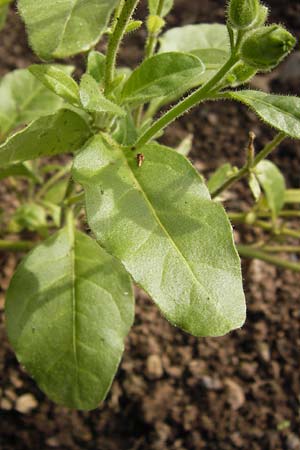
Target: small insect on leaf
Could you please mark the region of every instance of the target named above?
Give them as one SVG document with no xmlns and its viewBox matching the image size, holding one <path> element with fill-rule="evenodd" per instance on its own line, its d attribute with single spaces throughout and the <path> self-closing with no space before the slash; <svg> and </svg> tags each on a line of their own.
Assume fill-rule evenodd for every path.
<svg viewBox="0 0 300 450">
<path fill-rule="evenodd" d="M 138 166 L 139 168 L 143 166 L 142 165 L 144 162 L 145 158 L 143 154 L 142 153 L 138 153 L 136 157 Z"/>
</svg>

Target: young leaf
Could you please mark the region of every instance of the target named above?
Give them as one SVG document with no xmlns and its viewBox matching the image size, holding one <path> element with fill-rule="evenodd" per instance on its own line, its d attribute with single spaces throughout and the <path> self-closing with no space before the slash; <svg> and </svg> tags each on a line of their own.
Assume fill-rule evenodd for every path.
<svg viewBox="0 0 300 450">
<path fill-rule="evenodd" d="M 101 249 L 94 240 L 70 227 L 66 227 L 35 248 L 22 262 L 16 272 L 7 293 L 6 306 L 6 320 L 9 339 L 16 352 L 18 359 L 35 379 L 43 391 L 54 401 L 69 407 L 86 410 L 96 408 L 105 397 L 118 367 L 124 348 L 124 339 L 132 325 L 134 313 L 134 304 L 130 279 L 120 264 Z"/>
<path fill-rule="evenodd" d="M 155 144 L 147 145 L 138 151 L 124 150 L 107 142 L 99 135 L 94 137 L 76 157 L 73 170 L 73 177 L 83 185 L 85 190 L 88 221 L 97 239 L 110 253 L 121 260 L 127 270 L 138 284 L 150 294 L 168 320 L 185 330 L 197 336 L 218 336 L 242 325 L 245 319 L 245 306 L 239 258 L 233 243 L 232 229 L 222 206 L 212 201 L 202 179 L 185 157 L 171 149 Z M 144 160 L 142 165 L 137 163 Z"/>
<path fill-rule="evenodd" d="M 46 88 L 26 69 L 21 69 L 9 73 L 2 78 L 0 82 L 0 133 L 5 135 L 18 126 L 24 124 L 26 124 L 38 118 L 55 112 L 61 107 L 63 103 L 61 98 L 54 94 Z M 67 73 L 72 73 L 73 66 L 61 66 L 59 67 Z"/>
<path fill-rule="evenodd" d="M 0 180 L 4 179 L 11 176 L 18 177 L 23 177 L 31 179 L 36 182 L 40 181 L 39 180 L 35 174 L 31 169 L 26 163 L 21 163 L 19 164 L 15 164 L 8 166 L 4 167 L 0 167 Z"/>
<path fill-rule="evenodd" d="M 260 184 L 264 190 L 268 204 L 273 215 L 273 217 L 277 217 L 283 206 L 285 201 L 285 181 L 283 176 L 275 164 L 268 160 L 263 160 L 256 166 L 256 170 L 255 172 Z"/>
<path fill-rule="evenodd" d="M 207 186 L 211 194 L 218 190 L 227 180 L 233 173 L 234 169 L 230 163 L 226 163 L 218 168 L 212 175 L 209 179 L 207 183 Z"/>
<path fill-rule="evenodd" d="M 75 0 L 48 0 L 46 6 L 44 0 L 19 0 L 18 3 L 19 10 L 24 21 L 29 35 L 29 40 L 35 53 L 41 58 L 47 60 L 54 58 L 62 58 L 76 54 L 88 50 L 95 45 L 105 30 L 110 16 L 119 0 L 87 0 L 83 1 Z"/>
<path fill-rule="evenodd" d="M 73 79 L 73 78 L 57 67 L 52 65 L 40 65 L 36 64 L 29 67 L 29 71 L 43 84 L 49 89 L 62 98 L 68 102 L 77 106 L 80 104 L 79 95 L 79 88 L 77 84 Z"/>
<path fill-rule="evenodd" d="M 101 53 L 97 51 L 91 51 L 89 52 L 87 64 L 87 73 L 90 75 L 99 83 L 103 82 L 105 73 L 105 66 L 106 56 Z"/>
<path fill-rule="evenodd" d="M 257 178 L 255 174 L 253 173 L 251 173 L 248 180 L 249 186 L 255 200 L 256 201 L 258 201 L 261 196 L 261 187 Z"/>
<path fill-rule="evenodd" d="M 106 98 L 104 96 L 100 91 L 97 83 L 95 79 L 89 74 L 84 74 L 81 80 L 80 87 L 80 96 L 81 102 L 83 106 L 87 111 L 92 112 L 102 112 L 109 113 L 120 116 L 125 116 L 125 111 L 120 107 Z"/>
<path fill-rule="evenodd" d="M 165 17 L 171 10 L 173 8 L 174 0 L 165 0 L 163 6 L 161 13 L 161 17 Z M 148 4 L 150 13 L 151 15 L 155 15 L 158 14 L 158 9 L 160 0 L 148 0 Z"/>
<path fill-rule="evenodd" d="M 122 95 L 123 100 L 134 104 L 145 103 L 154 98 L 171 95 L 175 95 L 178 91 L 182 92 L 187 90 L 194 86 L 195 82 L 204 71 L 204 66 L 200 59 L 193 55 L 177 52 L 170 52 L 156 55 L 146 60 L 134 71 L 126 82 L 123 88 Z"/>
<path fill-rule="evenodd" d="M 239 101 L 250 107 L 253 111 L 257 113 L 260 118 L 267 123 L 278 130 L 281 131 L 294 138 L 300 139 L 300 98 L 291 96 L 286 96 L 269 94 L 259 91 L 246 90 L 242 91 L 226 92 L 226 97 Z"/>
<path fill-rule="evenodd" d="M 48 156 L 68 152 L 73 152 L 79 149 L 90 136 L 90 131 L 85 121 L 78 115 L 72 111 L 68 110 L 61 110 L 55 114 L 38 119 L 32 123 L 26 128 L 10 137 L 5 143 L 0 146 L 0 165 L 7 165 L 16 162 L 20 162 L 38 158 L 44 156 Z"/>
</svg>

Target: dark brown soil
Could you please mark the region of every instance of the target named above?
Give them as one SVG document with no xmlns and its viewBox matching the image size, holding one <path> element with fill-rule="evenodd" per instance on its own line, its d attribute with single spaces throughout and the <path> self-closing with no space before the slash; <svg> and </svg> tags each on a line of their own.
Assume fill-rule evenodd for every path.
<svg viewBox="0 0 300 450">
<path fill-rule="evenodd" d="M 248 319 L 244 328 L 225 337 L 216 339 L 196 339 L 170 326 L 143 293 L 138 294 L 135 324 L 127 341 L 127 350 L 109 397 L 98 410 L 88 413 L 72 411 L 56 406 L 45 397 L 18 364 L 6 338 L 3 314 L 5 292 L 18 259 L 12 254 L 0 254 L 0 450 L 84 449 L 99 450 L 234 450 L 300 450 L 300 363 L 300 275 L 280 270 L 257 261 L 244 264 L 245 289 L 248 303 Z M 274 133 L 241 106 L 229 103 L 205 105 L 169 128 L 165 139 L 170 144 L 176 144 L 188 132 L 194 132 L 195 142 L 191 156 L 199 170 L 206 175 L 227 159 L 239 166 L 243 161 L 248 132 L 253 129 L 257 136 L 257 146 L 264 144 Z M 12 13 L 6 28 L 1 34 L 0 55 L 0 75 L 19 67 L 24 67 L 35 60 L 27 46 L 24 31 L 18 17 Z M 223 0 L 180 1 L 168 20 L 170 25 L 224 20 Z M 300 144 L 287 140 L 275 155 L 275 160 L 285 173 L 289 186 L 300 187 Z M 272 17 L 284 23 L 300 37 L 300 4 L 296 1 L 269 0 L 269 4 L 273 7 Z M 266 76 L 263 88 L 300 94 L 299 75 L 293 75 L 282 66 L 274 77 Z M 141 58 L 141 41 L 144 35 L 142 31 L 130 38 L 130 48 L 123 50 L 121 59 L 132 64 Z M 243 207 L 247 200 L 247 193 L 241 184 L 231 194 L 231 204 Z M 1 186 L 1 208 L 10 208 L 14 201 L 8 190 Z M 252 236 L 236 231 L 237 239 L 249 240 Z M 254 81 L 261 86 L 262 79 Z"/>
</svg>

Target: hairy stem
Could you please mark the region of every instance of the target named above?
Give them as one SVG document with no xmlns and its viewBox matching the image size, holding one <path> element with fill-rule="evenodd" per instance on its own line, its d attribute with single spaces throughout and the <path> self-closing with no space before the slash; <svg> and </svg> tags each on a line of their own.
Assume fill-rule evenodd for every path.
<svg viewBox="0 0 300 450">
<path fill-rule="evenodd" d="M 213 78 L 186 98 L 173 107 L 152 125 L 138 140 L 135 147 L 141 147 L 147 143 L 161 131 L 178 118 L 190 109 L 205 100 L 209 98 L 214 88 L 219 81 L 223 79 L 228 72 L 236 63 L 239 59 L 237 55 L 233 54 L 230 58 Z"/>
<path fill-rule="evenodd" d="M 125 33 L 127 26 L 136 7 L 139 1 L 140 0 L 127 0 L 123 3 L 123 6 L 119 14 L 116 18 L 115 25 L 109 40 L 106 60 L 105 79 L 105 94 L 109 93 L 112 82 L 114 78 L 115 72 L 116 60 L 120 45 Z"/>
<path fill-rule="evenodd" d="M 276 136 L 271 142 L 267 144 L 255 158 L 252 163 L 252 167 L 249 167 L 248 163 L 244 166 L 237 172 L 226 180 L 219 188 L 211 193 L 212 198 L 219 196 L 222 192 L 230 187 L 234 184 L 239 181 L 250 173 L 250 170 L 257 166 L 260 162 L 268 156 L 272 151 L 278 147 L 278 146 L 286 137 L 285 133 L 281 132 L 276 135 Z"/>
<path fill-rule="evenodd" d="M 263 251 L 257 249 L 253 247 L 244 245 L 237 245 L 237 249 L 241 257 L 246 258 L 254 259 L 258 259 L 272 264 L 278 267 L 282 268 L 289 269 L 296 272 L 300 272 L 300 264 L 285 260 L 269 254 Z"/>
</svg>

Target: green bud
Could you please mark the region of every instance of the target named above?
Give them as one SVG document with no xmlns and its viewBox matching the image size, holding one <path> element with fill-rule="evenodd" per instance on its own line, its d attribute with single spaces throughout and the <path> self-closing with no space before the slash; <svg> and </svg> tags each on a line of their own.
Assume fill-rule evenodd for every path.
<svg viewBox="0 0 300 450">
<path fill-rule="evenodd" d="M 135 31 L 141 27 L 143 23 L 142 21 L 138 20 L 131 20 L 127 26 L 126 31 L 126 33 L 130 33 Z"/>
<path fill-rule="evenodd" d="M 165 20 L 159 16 L 155 15 L 150 15 L 148 18 L 147 23 L 147 27 L 149 34 L 154 35 L 158 34 L 164 26 L 165 24 Z"/>
<path fill-rule="evenodd" d="M 230 0 L 228 7 L 228 15 L 229 21 L 233 28 L 241 29 L 245 30 L 251 28 L 257 19 L 259 13 L 259 9 L 260 5 L 259 0 Z"/>
<path fill-rule="evenodd" d="M 258 70 L 265 71 L 271 70 L 279 64 L 291 51 L 296 44 L 296 40 L 292 34 L 282 27 L 278 25 L 272 25 L 270 26 L 266 26 L 252 31 L 244 41 L 241 48 L 241 58 L 244 62 Z"/>
</svg>

